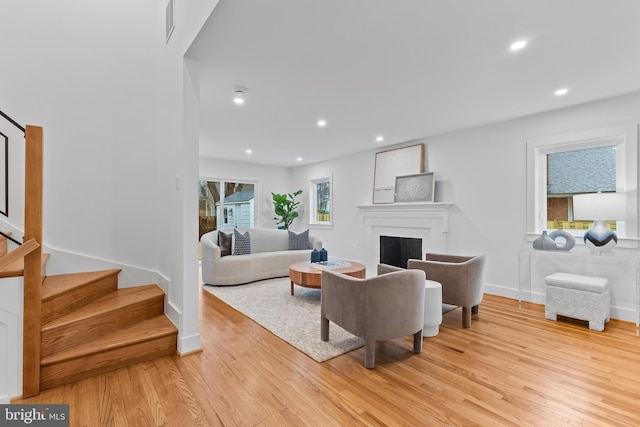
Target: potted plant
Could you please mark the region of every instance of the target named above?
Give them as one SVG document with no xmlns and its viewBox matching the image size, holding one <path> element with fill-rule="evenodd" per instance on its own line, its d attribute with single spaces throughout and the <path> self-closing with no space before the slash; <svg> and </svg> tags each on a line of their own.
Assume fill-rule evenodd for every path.
<svg viewBox="0 0 640 427">
<path fill-rule="evenodd" d="M 295 198 L 303 192 L 301 189 L 293 193 L 281 194 L 271 193 L 276 216 L 273 220 L 277 220 L 278 228 L 280 228 L 288 230 L 289 226 L 298 215 L 297 209 L 301 203 L 295 201 Z"/>
</svg>

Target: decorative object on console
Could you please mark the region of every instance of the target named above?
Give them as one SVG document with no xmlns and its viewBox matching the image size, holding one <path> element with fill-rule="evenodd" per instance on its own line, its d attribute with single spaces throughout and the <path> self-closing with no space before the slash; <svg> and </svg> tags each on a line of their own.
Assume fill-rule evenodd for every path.
<svg viewBox="0 0 640 427">
<path fill-rule="evenodd" d="M 298 234 L 292 231 L 288 230 L 289 242 L 289 250 L 304 250 L 309 248 L 309 230 L 307 230 Z"/>
<path fill-rule="evenodd" d="M 328 253 L 326 249 L 324 248 L 323 248 L 319 251 L 320 255 L 320 260 L 321 262 L 326 261 L 328 261 Z"/>
<path fill-rule="evenodd" d="M 277 216 L 272 219 L 277 220 L 277 225 L 281 224 L 287 230 L 292 222 L 299 216 L 297 209 L 301 203 L 295 201 L 295 198 L 303 192 L 301 189 L 293 193 L 283 194 L 271 193 L 275 212 Z"/>
<path fill-rule="evenodd" d="M 584 234 L 584 244 L 593 252 L 605 252 L 614 248 L 617 244 L 617 234 L 607 227 L 605 221 L 617 221 L 626 219 L 626 195 L 621 193 L 592 193 L 588 194 L 573 195 L 574 220 L 594 220 L 593 227 Z"/>
<path fill-rule="evenodd" d="M 557 250 L 566 251 L 570 251 L 575 245 L 575 239 L 572 234 L 567 231 L 563 229 L 558 229 L 548 234 L 548 237 L 553 240 L 553 241 L 556 246 Z M 558 243 L 563 241 L 565 243 Z"/>
<path fill-rule="evenodd" d="M 397 176 L 395 182 L 395 187 L 394 202 L 434 202 L 434 172 L 429 173 L 415 174 L 412 175 Z"/>
<path fill-rule="evenodd" d="M 316 249 L 313 249 L 311 253 L 311 257 L 310 262 L 313 263 L 321 262 L 320 251 Z"/>
<path fill-rule="evenodd" d="M 541 235 L 537 239 L 533 241 L 532 245 L 534 249 L 538 250 L 542 250 L 553 251 L 558 250 L 557 246 L 554 240 L 549 237 L 546 230 L 544 230 Z"/>
</svg>

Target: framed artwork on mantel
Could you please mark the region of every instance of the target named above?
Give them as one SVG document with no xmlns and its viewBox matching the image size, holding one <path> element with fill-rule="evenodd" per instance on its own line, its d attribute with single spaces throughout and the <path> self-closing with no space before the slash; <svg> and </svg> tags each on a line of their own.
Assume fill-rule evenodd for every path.
<svg viewBox="0 0 640 427">
<path fill-rule="evenodd" d="M 396 177 L 394 202 L 401 202 L 405 203 L 410 202 L 434 202 L 435 198 L 434 185 L 434 172 L 429 173 L 423 173 Z"/>
<path fill-rule="evenodd" d="M 376 153 L 374 175 L 373 204 L 386 203 L 394 203 L 395 193 L 396 177 L 424 173 L 424 144 L 417 144 L 409 146 L 393 149 Z"/>
</svg>

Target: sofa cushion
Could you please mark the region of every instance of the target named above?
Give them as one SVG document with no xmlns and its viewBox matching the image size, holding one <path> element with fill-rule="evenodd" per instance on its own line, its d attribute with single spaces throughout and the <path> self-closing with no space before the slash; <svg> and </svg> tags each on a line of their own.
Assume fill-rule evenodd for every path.
<svg viewBox="0 0 640 427">
<path fill-rule="evenodd" d="M 307 230 L 298 234 L 292 231 L 288 231 L 289 243 L 288 250 L 298 250 L 309 249 L 309 230 Z"/>
<path fill-rule="evenodd" d="M 218 235 L 218 244 L 220 248 L 221 256 L 227 256 L 232 254 L 232 241 L 233 233 L 225 233 L 219 230 Z"/>
<path fill-rule="evenodd" d="M 251 237 L 251 253 L 254 254 L 258 252 L 265 252 L 284 251 L 288 250 L 288 234 L 286 230 L 254 228 L 253 229 L 239 230 L 241 232 L 248 231 Z"/>
<path fill-rule="evenodd" d="M 235 229 L 233 234 L 234 238 L 234 244 L 233 255 L 246 255 L 251 254 L 251 241 L 250 236 L 248 231 L 243 234 L 240 233 Z"/>
</svg>

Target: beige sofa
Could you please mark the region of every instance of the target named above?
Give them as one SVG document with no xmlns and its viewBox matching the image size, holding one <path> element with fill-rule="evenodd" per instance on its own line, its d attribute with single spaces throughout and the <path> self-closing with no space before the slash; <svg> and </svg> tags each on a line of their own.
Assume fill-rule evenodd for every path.
<svg viewBox="0 0 640 427">
<path fill-rule="evenodd" d="M 202 279 L 205 284 L 221 286 L 242 284 L 264 279 L 289 276 L 289 265 L 297 262 L 310 260 L 311 249 L 322 249 L 322 243 L 319 238 L 309 235 L 309 248 L 302 250 L 289 250 L 289 235 L 286 230 L 254 228 L 250 229 L 237 229 L 241 233 L 249 232 L 251 243 L 251 253 L 246 255 L 233 255 L 221 256 L 221 250 L 218 244 L 218 230 L 204 234 L 201 239 L 202 257 Z M 233 229 L 223 229 L 223 233 L 233 233 Z"/>
</svg>

